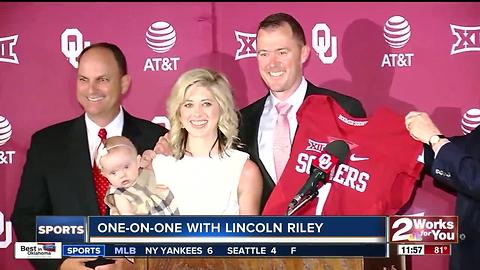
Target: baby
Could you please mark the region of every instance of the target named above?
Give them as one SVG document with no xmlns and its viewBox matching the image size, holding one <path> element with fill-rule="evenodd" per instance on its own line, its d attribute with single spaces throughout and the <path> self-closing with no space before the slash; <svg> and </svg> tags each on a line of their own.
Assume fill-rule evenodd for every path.
<svg viewBox="0 0 480 270">
<path fill-rule="evenodd" d="M 167 186 L 156 184 L 155 177 L 153 171 L 141 168 L 139 167 L 141 157 L 132 142 L 127 138 L 123 136 L 114 136 L 105 140 L 99 147 L 96 158 L 96 163 L 102 174 L 110 181 L 110 186 L 105 198 L 105 202 L 110 208 L 110 215 L 178 215 L 179 211 L 176 206 L 173 194 Z"/>
</svg>

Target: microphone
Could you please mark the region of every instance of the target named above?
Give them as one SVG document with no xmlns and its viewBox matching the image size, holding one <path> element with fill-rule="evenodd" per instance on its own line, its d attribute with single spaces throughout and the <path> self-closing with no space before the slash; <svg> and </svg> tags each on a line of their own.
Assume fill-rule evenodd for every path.
<svg viewBox="0 0 480 270">
<path fill-rule="evenodd" d="M 344 163 L 345 159 L 349 153 L 350 150 L 348 144 L 342 140 L 336 140 L 327 144 L 321 152 L 318 158 L 318 167 L 314 166 L 313 161 L 310 170 L 310 175 L 305 183 L 289 204 L 287 210 L 287 215 L 291 215 L 306 203 L 318 195 L 318 184 L 325 181 L 334 167 L 340 164 Z"/>
</svg>

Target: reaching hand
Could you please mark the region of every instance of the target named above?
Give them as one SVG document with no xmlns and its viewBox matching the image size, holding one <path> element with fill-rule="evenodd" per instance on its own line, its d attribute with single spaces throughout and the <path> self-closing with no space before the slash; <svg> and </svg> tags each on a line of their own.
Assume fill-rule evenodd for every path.
<svg viewBox="0 0 480 270">
<path fill-rule="evenodd" d="M 407 129 L 412 137 L 416 140 L 420 141 L 424 143 L 428 143 L 430 139 L 433 135 L 442 134 L 437 127 L 430 118 L 426 112 L 420 112 L 412 111 L 406 115 L 405 120 L 405 124 Z"/>
<path fill-rule="evenodd" d="M 152 161 L 156 154 L 153 150 L 147 150 L 143 152 L 143 153 L 140 160 L 140 167 L 147 169 L 153 169 L 152 166 Z"/>
<path fill-rule="evenodd" d="M 172 155 L 172 153 L 170 147 L 168 143 L 169 136 L 169 132 L 159 138 L 154 148 L 154 150 L 147 150 L 143 152 L 140 162 L 140 167 L 148 169 L 153 169 L 152 166 L 152 160 L 155 158 L 156 154 L 161 154 L 167 156 Z"/>
<path fill-rule="evenodd" d="M 168 142 L 169 137 L 169 133 L 168 133 L 161 137 L 160 137 L 157 143 L 154 148 L 155 153 L 160 154 L 167 156 L 173 155 L 172 154 L 172 152 Z"/>
</svg>

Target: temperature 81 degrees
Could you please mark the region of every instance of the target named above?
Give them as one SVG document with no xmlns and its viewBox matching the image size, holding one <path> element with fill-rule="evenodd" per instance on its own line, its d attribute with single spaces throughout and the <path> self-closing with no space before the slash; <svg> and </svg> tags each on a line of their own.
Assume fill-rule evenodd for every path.
<svg viewBox="0 0 480 270">
<path fill-rule="evenodd" d="M 425 245 L 425 255 L 450 255 L 451 253 L 451 246 L 447 244 L 448 245 Z"/>
</svg>

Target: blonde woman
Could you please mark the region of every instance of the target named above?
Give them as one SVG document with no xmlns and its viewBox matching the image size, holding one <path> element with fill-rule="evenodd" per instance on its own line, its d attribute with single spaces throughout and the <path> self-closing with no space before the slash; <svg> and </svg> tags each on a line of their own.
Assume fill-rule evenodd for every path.
<svg viewBox="0 0 480 270">
<path fill-rule="evenodd" d="M 169 145 L 172 155 L 166 156 L 158 153 L 152 162 L 158 184 L 163 184 L 169 187 L 175 195 L 176 201 L 181 214 L 189 215 L 257 215 L 260 211 L 260 202 L 262 191 L 262 181 L 261 174 L 256 164 L 250 160 L 248 154 L 235 149 L 239 141 L 237 137 L 239 120 L 237 111 L 234 104 L 229 81 L 221 74 L 212 70 L 200 68 L 190 70 L 182 74 L 177 80 L 167 101 L 168 116 L 171 123 L 171 129 L 169 133 Z"/>
</svg>

